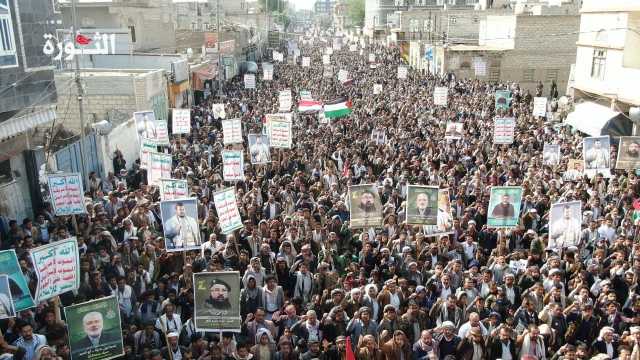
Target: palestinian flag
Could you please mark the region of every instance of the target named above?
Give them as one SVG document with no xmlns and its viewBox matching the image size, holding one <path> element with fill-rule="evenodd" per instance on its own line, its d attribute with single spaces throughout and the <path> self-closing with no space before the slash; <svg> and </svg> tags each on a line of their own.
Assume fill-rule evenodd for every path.
<svg viewBox="0 0 640 360">
<path fill-rule="evenodd" d="M 301 112 L 307 112 L 320 111 L 324 108 L 322 102 L 318 101 L 310 100 L 300 100 L 298 103 L 298 111 Z"/>
<path fill-rule="evenodd" d="M 351 114 L 352 110 L 351 109 L 352 106 L 351 101 L 345 98 L 339 98 L 335 100 L 328 103 L 324 105 L 324 111 L 325 117 L 330 119 L 342 117 Z"/>
</svg>

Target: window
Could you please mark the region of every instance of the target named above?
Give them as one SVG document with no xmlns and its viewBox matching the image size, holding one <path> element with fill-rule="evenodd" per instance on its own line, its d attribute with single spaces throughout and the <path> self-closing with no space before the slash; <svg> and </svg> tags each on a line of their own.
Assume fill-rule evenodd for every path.
<svg viewBox="0 0 640 360">
<path fill-rule="evenodd" d="M 453 16 L 450 16 L 449 19 L 449 23 L 452 24 L 456 24 L 457 22 L 457 17 Z"/>
<path fill-rule="evenodd" d="M 136 39 L 135 26 L 128 26 L 129 29 L 131 34 L 131 42 L 134 43 L 136 42 Z"/>
<path fill-rule="evenodd" d="M 601 80 L 604 80 L 606 64 L 606 49 L 594 49 L 592 62 L 591 77 Z"/>
<path fill-rule="evenodd" d="M 430 19 L 428 20 L 424 20 L 424 32 L 431 32 L 431 21 Z"/>
<path fill-rule="evenodd" d="M 535 76 L 535 69 L 524 69 L 523 72 L 523 82 L 534 82 Z"/>
<path fill-rule="evenodd" d="M 545 80 L 546 82 L 550 82 L 554 81 L 556 82 L 558 81 L 558 77 L 559 69 L 548 69 L 546 72 L 546 76 Z"/>
<path fill-rule="evenodd" d="M 472 21 L 474 24 L 478 24 L 479 22 L 480 21 L 478 16 L 473 16 Z"/>
<path fill-rule="evenodd" d="M 456 0 L 449 0 L 448 3 L 450 5 L 456 5 Z"/>
<path fill-rule="evenodd" d="M 18 67 L 16 46 L 10 8 L 8 0 L 0 0 L 0 68 Z"/>
<path fill-rule="evenodd" d="M 490 69 L 488 81 L 494 83 L 499 81 L 500 79 L 500 69 L 497 67 L 495 67 L 490 68 Z"/>
</svg>

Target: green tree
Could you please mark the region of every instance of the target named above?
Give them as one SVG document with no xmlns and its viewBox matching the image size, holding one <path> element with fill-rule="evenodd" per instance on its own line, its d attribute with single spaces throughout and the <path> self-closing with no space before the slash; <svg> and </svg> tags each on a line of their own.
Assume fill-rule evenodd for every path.
<svg viewBox="0 0 640 360">
<path fill-rule="evenodd" d="M 348 18 L 351 22 L 351 26 L 363 26 L 364 22 L 365 12 L 365 0 L 346 0 L 346 13 Z"/>
</svg>

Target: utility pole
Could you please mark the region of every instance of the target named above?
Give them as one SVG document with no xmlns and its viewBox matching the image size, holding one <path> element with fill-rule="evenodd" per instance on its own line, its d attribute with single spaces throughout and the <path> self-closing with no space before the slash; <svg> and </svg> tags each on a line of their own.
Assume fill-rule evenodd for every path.
<svg viewBox="0 0 640 360">
<path fill-rule="evenodd" d="M 86 152 L 84 146 L 85 134 L 83 100 L 84 91 L 81 82 L 81 75 L 79 57 L 76 53 L 74 57 L 75 61 L 75 79 L 77 90 L 77 95 L 79 112 L 80 122 L 80 163 L 82 176 L 85 181 L 86 186 L 85 189 L 89 187 L 88 176 L 85 164 L 85 156 Z M 73 29 L 72 34 L 74 47 L 78 47 L 77 38 L 78 27 L 77 14 L 77 0 L 72 0 L 72 15 Z"/>
<path fill-rule="evenodd" d="M 220 39 L 222 33 L 220 23 L 220 0 L 216 0 L 216 18 L 217 26 L 216 28 L 218 33 L 217 36 L 218 63 L 218 82 L 219 80 L 218 89 L 218 96 L 221 101 L 222 99 L 222 72 L 223 66 L 221 58 L 221 54 Z"/>
</svg>

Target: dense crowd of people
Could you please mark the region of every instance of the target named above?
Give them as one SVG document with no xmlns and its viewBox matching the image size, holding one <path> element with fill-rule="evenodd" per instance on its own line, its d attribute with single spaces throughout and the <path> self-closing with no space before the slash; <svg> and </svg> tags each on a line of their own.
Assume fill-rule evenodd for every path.
<svg viewBox="0 0 640 360">
<path fill-rule="evenodd" d="M 210 106 L 221 101 L 214 96 L 192 107 L 192 134 L 172 136 L 173 178 L 188 180 L 190 196 L 197 197 L 202 249 L 188 252 L 165 252 L 157 186 L 147 186 L 145 169 L 115 153 L 114 172 L 101 179 L 93 174 L 86 191 L 87 214 L 77 216 L 77 225 L 69 217 L 55 216 L 50 206 L 36 212 L 35 219 L 12 219 L 1 236 L 3 249 L 15 249 L 24 275 L 35 285 L 36 280 L 28 253 L 34 247 L 76 235 L 80 250 L 81 288 L 1 321 L 0 359 L 70 359 L 67 330 L 61 307 L 114 294 L 119 301 L 126 359 L 244 359 L 277 360 L 346 359 L 349 346 L 358 360 L 491 359 L 640 359 L 640 300 L 637 283 L 640 272 L 640 252 L 633 204 L 640 185 L 635 172 L 612 170 L 611 178 L 579 176 L 570 181 L 564 176 L 568 159 L 582 159 L 582 135 L 569 128 L 532 115 L 533 97 L 542 95 L 542 86 L 533 94 L 514 83 L 498 84 L 410 71 L 406 79 L 397 79 L 397 66 L 403 62 L 397 48 L 372 45 L 351 52 L 347 45 L 331 54 L 331 68 L 322 65 L 322 56 L 331 39 L 314 38 L 314 44 L 300 44 L 301 56 L 311 57 L 311 67 L 300 67 L 301 58 L 275 64 L 273 81 L 263 81 L 259 73 L 256 90 L 246 90 L 240 76 L 224 84 L 226 118 L 241 118 L 244 134 L 261 133 L 265 114 L 278 112 L 278 90 L 291 89 L 296 100 L 301 90 L 310 91 L 315 100 L 329 101 L 342 96 L 352 101 L 351 115 L 321 123 L 317 113 L 294 113 L 293 149 L 271 149 L 271 163 L 253 166 L 245 150 L 245 179 L 231 184 L 222 180 L 222 129 Z M 194 329 L 193 272 L 235 270 L 241 273 L 242 288 L 239 300 L 242 320 L 241 332 L 207 333 Z M 432 237 L 422 226 L 406 225 L 406 185 L 431 185 L 450 190 L 452 232 Z M 383 227 L 370 228 L 350 227 L 348 187 L 359 184 L 376 184 L 383 207 Z M 487 227 L 487 209 L 491 186 L 522 186 L 523 196 L 518 225 L 508 230 Z M 549 239 L 549 212 L 551 204 L 575 200 L 582 201 L 582 235 L 569 243 Z M 244 227 L 227 236 L 220 232 L 212 194 L 227 187 L 234 187 Z M 499 114 L 516 117 L 516 135 L 513 145 L 493 145 L 493 118 Z M 558 166 L 543 165 L 543 144 L 560 144 L 561 158 Z M 511 89 L 512 101 L 509 110 L 495 110 L 495 89 Z M 444 139 L 446 123 L 453 121 L 465 123 L 460 141 Z M 449 87 L 448 105 L 434 106 L 433 93 L 435 86 Z M 347 70 L 352 83 L 342 84 L 336 77 L 339 69 Z M 383 92 L 373 95 L 373 84 L 382 84 Z M 384 131 L 384 142 L 370 135 Z M 369 63 L 368 53 L 374 53 L 376 62 Z"/>
</svg>

